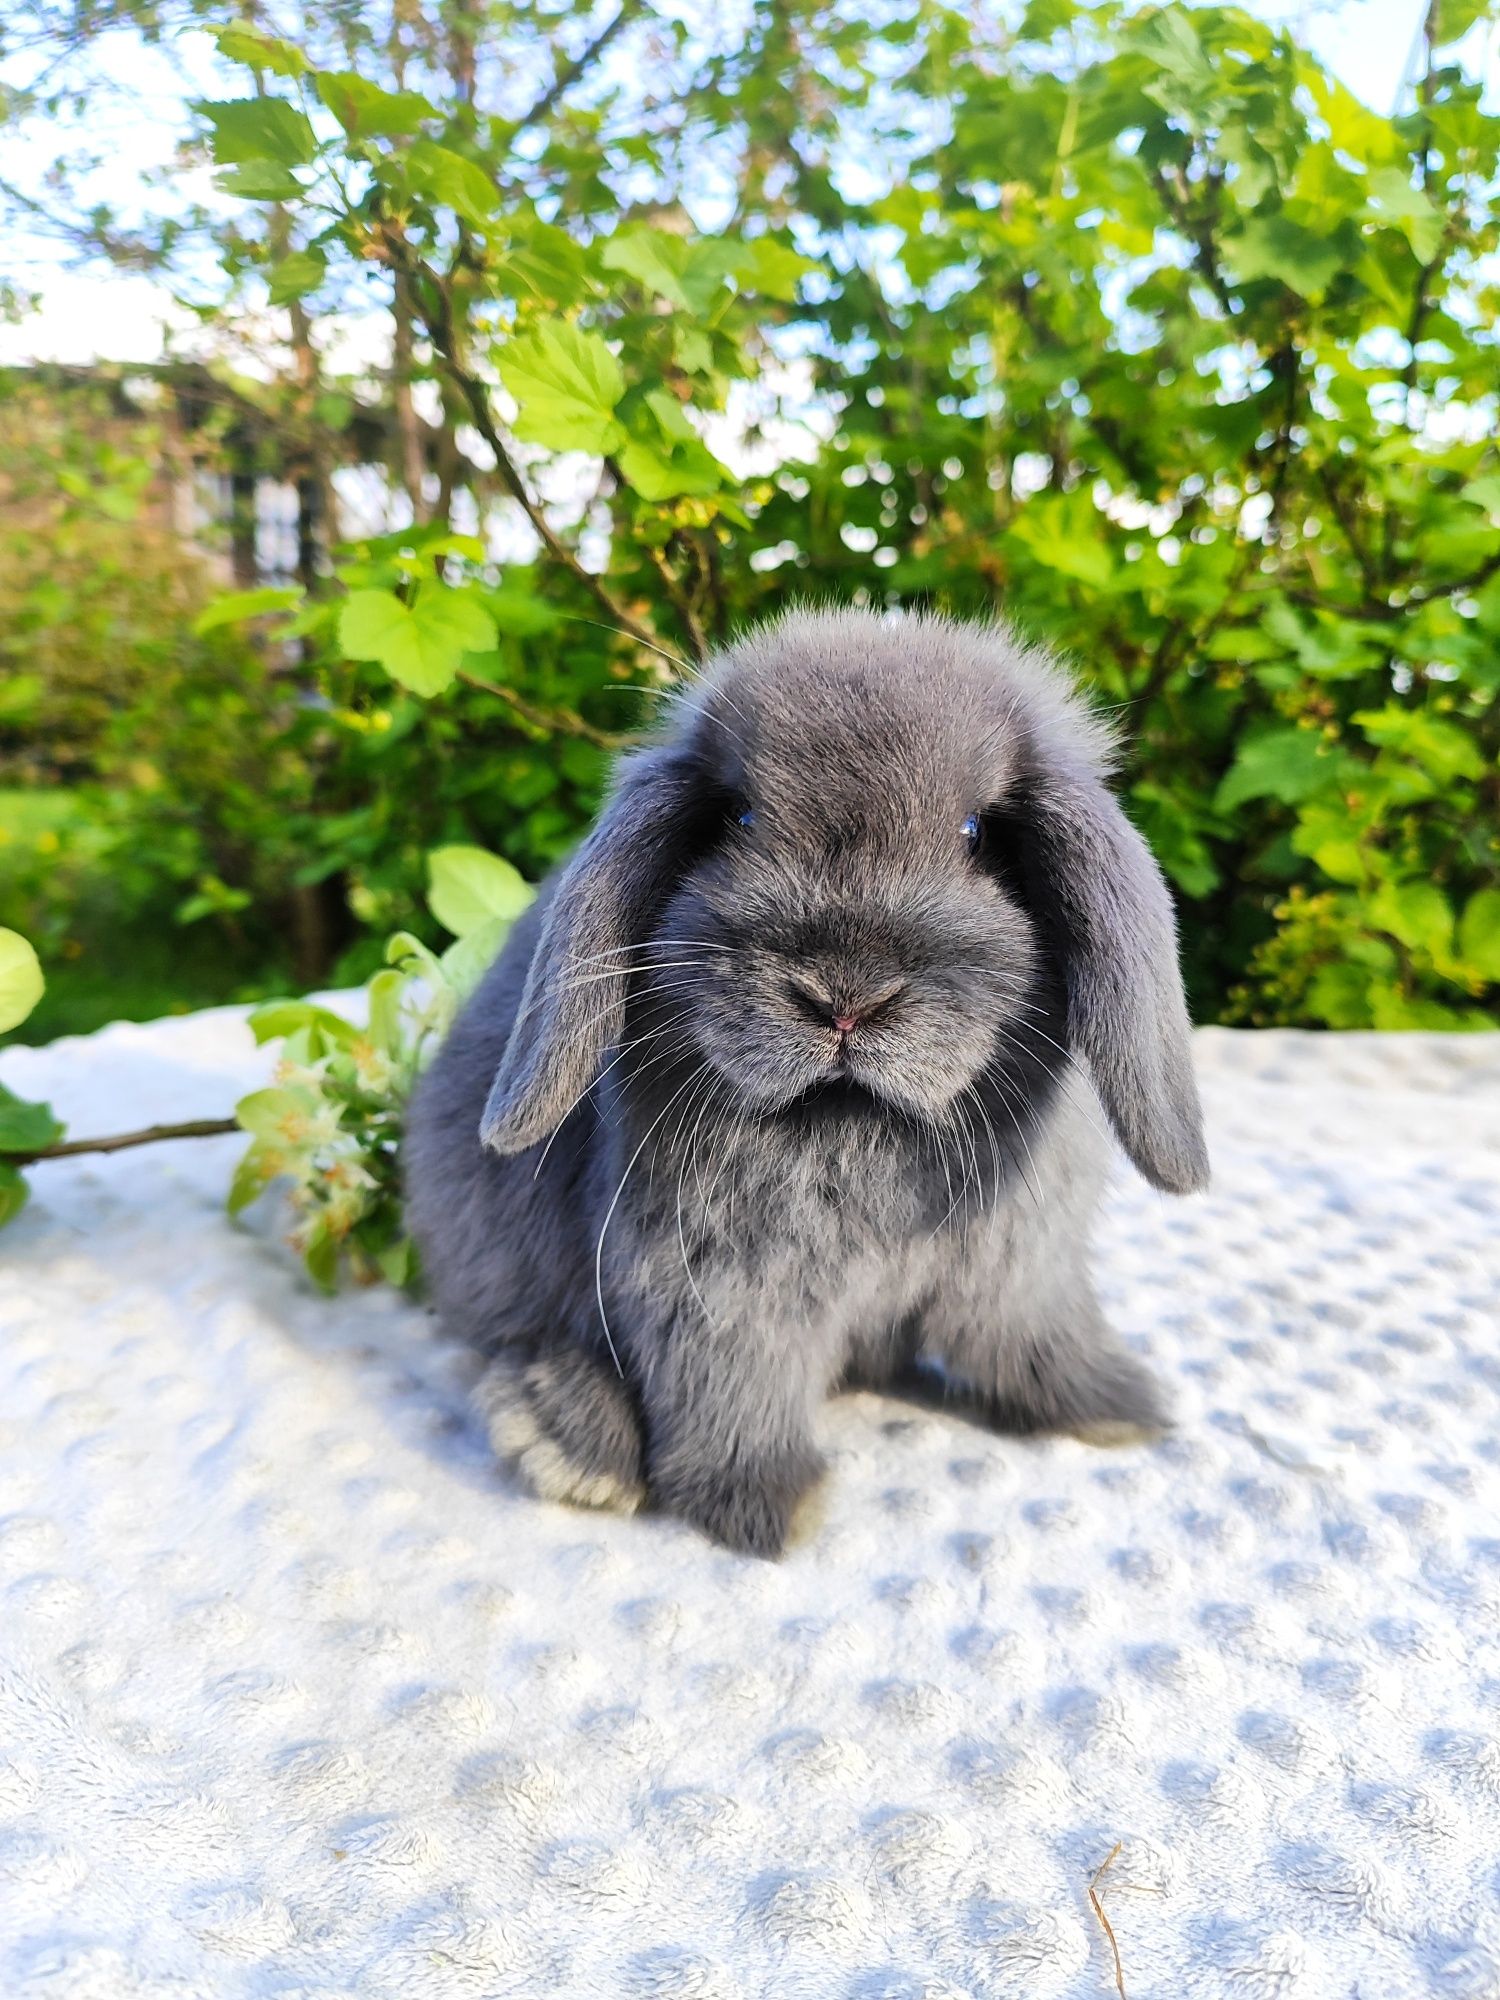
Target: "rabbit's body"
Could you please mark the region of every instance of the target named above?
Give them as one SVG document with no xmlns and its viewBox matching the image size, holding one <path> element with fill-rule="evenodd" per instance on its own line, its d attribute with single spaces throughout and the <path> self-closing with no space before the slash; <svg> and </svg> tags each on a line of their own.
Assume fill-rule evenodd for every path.
<svg viewBox="0 0 1500 2000">
<path fill-rule="evenodd" d="M 1086 1269 L 1087 1237 L 1111 1153 L 1079 1044 L 1087 1044 L 1115 1126 L 1162 1185 L 1193 1185 L 1203 1171 L 1165 894 L 1139 844 L 1097 785 L 1098 740 L 1050 672 L 989 635 L 935 623 L 889 626 L 848 615 L 799 619 L 745 644 L 705 680 L 675 736 L 638 756 L 602 827 L 517 926 L 415 1095 L 406 1158 L 410 1214 L 443 1320 L 494 1357 L 488 1388 L 497 1437 L 554 1496 L 631 1505 L 645 1491 L 733 1546 L 773 1553 L 819 1463 L 812 1433 L 818 1404 L 841 1383 L 883 1386 L 921 1360 L 939 1364 L 1009 1428 L 1150 1425 L 1163 1419 L 1153 1384 L 1104 1327 Z M 1026 829 L 1003 851 L 949 852 L 975 802 L 1008 826 L 1033 805 L 1041 760 L 1073 762 L 1037 816 L 1059 813 L 1084 871 L 1049 909 Z M 1118 966 L 1073 942 L 1077 929 L 1117 920 L 1120 901 L 1145 932 Z M 1141 1051 L 1128 1021 L 1099 1013 L 1100 999 L 1164 1014 L 1143 1030 L 1161 1045 Z M 1125 870 L 1099 915 L 1098 868 Z"/>
</svg>

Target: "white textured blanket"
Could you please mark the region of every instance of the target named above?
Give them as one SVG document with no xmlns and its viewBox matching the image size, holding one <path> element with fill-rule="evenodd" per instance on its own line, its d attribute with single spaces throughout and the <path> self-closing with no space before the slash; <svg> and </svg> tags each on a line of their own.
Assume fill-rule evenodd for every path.
<svg viewBox="0 0 1500 2000">
<path fill-rule="evenodd" d="M 1099 1245 L 1103 1289 L 1120 1326 L 1174 1385 L 1182 1428 L 1158 1447 L 1113 1453 L 996 1438 L 957 1419 L 862 1395 L 829 1406 L 823 1426 L 834 1466 L 817 1526 L 778 1567 L 727 1557 L 667 1520 L 598 1518 L 537 1503 L 491 1463 L 464 1406 L 465 1362 L 389 1292 L 317 1298 L 270 1235 L 229 1225 L 220 1206 L 237 1142 L 193 1142 L 39 1168 L 32 1207 L 0 1241 L 0 1994 L 7 2000 L 334 2000 L 565 2000 L 1110 1996 L 1117 1966 L 1089 1892 L 1093 1871 L 1130 2000 L 1387 2000 L 1500 1996 L 1500 1039 L 1207 1033 L 1197 1039 L 1217 1168 L 1211 1196 L 1176 1204 L 1123 1180 Z M 222 1111 L 268 1067 L 230 1011 L 4 1054 L 0 1075 L 90 1132 Z"/>
</svg>

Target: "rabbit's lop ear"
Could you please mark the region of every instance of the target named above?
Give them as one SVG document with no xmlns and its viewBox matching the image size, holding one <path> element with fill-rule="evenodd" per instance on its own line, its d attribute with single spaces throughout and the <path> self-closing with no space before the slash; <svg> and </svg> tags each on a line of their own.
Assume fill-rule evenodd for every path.
<svg viewBox="0 0 1500 2000">
<path fill-rule="evenodd" d="M 545 916 L 512 1030 L 479 1125 L 482 1143 L 500 1153 L 518 1153 L 550 1135 L 596 1076 L 601 1058 L 623 1031 L 628 981 L 653 916 L 671 891 L 699 790 L 695 776 L 681 756 L 664 749 L 638 752 L 626 765 L 604 814 L 564 871 Z"/>
<path fill-rule="evenodd" d="M 1065 961 L 1070 1039 L 1089 1066 L 1098 1095 L 1125 1150 L 1147 1181 L 1166 1191 L 1185 1194 L 1207 1185 L 1209 1167 L 1190 1049 L 1190 1030 L 1178 964 L 1175 923 L 1169 893 L 1148 847 L 1102 784 L 1091 775 L 1070 774 L 1041 781 L 1035 795 L 1048 917 Z"/>
</svg>

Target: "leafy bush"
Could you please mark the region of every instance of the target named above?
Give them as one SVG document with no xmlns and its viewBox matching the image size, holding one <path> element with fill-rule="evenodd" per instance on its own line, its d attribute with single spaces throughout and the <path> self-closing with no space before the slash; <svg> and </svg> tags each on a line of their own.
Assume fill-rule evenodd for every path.
<svg viewBox="0 0 1500 2000">
<path fill-rule="evenodd" d="M 449 847 L 428 857 L 434 915 L 458 940 L 438 956 L 406 932 L 391 939 L 385 955 L 392 962 L 367 983 L 365 1020 L 358 1024 L 309 1001 L 285 1001 L 258 1009 L 249 1017 L 258 1042 L 283 1040 L 273 1085 L 240 1099 L 235 1118 L 253 1140 L 234 1177 L 227 1205 L 238 1214 L 274 1182 L 287 1181 L 296 1218 L 293 1240 L 316 1284 L 333 1291 L 344 1263 L 356 1278 L 408 1283 L 416 1276 L 414 1249 L 403 1228 L 398 1153 L 406 1102 L 419 1070 L 532 894 L 515 870 L 502 860 L 473 847 Z"/>
<path fill-rule="evenodd" d="M 582 722 L 557 746 L 541 723 L 497 727 L 496 700 L 477 690 L 439 710 L 402 694 L 378 668 L 331 656 L 303 671 L 294 648 L 247 641 L 220 602 L 205 558 L 163 530 L 149 471 L 150 427 L 111 422 L 100 392 L 85 387 L 62 394 L 22 382 L 0 425 L 12 448 L 0 511 L 0 653 L 15 670 L 0 682 L 0 908 L 33 938 L 58 976 L 22 1032 L 38 1041 L 117 1018 L 362 979 L 379 963 L 385 934 L 403 925 L 437 941 L 423 901 L 424 855 L 437 844 L 474 835 L 504 850 L 531 876 L 546 871 L 594 808 L 606 758 Z M 596 628 L 588 628 L 568 667 L 570 699 L 615 681 Z"/>
<path fill-rule="evenodd" d="M 1016 29 L 927 0 L 902 14 L 800 1 L 756 11 L 738 45 L 634 9 L 582 50 L 566 20 L 502 8 L 480 50 L 434 5 L 375 20 L 309 0 L 281 40 L 200 7 L 234 79 L 198 112 L 232 214 L 157 250 L 219 258 L 224 338 L 283 310 L 279 419 L 326 484 L 320 324 L 375 302 L 391 327 L 392 370 L 366 384 L 413 527 L 350 549 L 324 545 L 313 592 L 269 622 L 268 671 L 284 700 L 254 744 L 235 856 L 192 854 L 182 885 L 206 924 L 250 923 L 274 876 L 315 891 L 339 976 L 366 971 L 379 934 L 414 911 L 421 853 L 436 841 L 480 840 L 534 874 L 573 838 L 595 801 L 605 752 L 668 671 L 652 648 L 684 657 L 802 593 L 1009 618 L 1064 650 L 1127 730 L 1126 798 L 1176 887 L 1197 1017 L 1338 1027 L 1493 1026 L 1500 994 L 1500 467 L 1495 440 L 1500 123 L 1451 49 L 1476 9 L 1434 4 L 1410 105 L 1388 118 L 1361 105 L 1287 33 L 1232 7 L 1031 1 Z M 192 844 L 199 757 L 189 755 L 159 828 Z"/>
<path fill-rule="evenodd" d="M 395 934 L 385 948 L 386 965 L 367 981 L 361 1018 L 353 1020 L 311 1000 L 283 1000 L 255 1009 L 249 1021 L 258 1043 L 282 1042 L 272 1084 L 241 1097 L 232 1122 L 252 1137 L 229 1186 L 227 1209 L 236 1216 L 273 1185 L 284 1186 L 293 1212 L 292 1240 L 315 1283 L 331 1292 L 343 1271 L 363 1282 L 379 1277 L 404 1285 L 417 1277 L 414 1249 L 403 1228 L 399 1151 L 407 1100 L 418 1073 L 533 893 L 511 864 L 478 848 L 456 844 L 426 857 L 432 917 L 456 939 L 438 955 L 410 933 Z M 227 1132 L 233 1123 L 219 1118 L 70 1140 L 47 1104 L 27 1102 L 0 1085 L 0 1226 L 18 1214 L 29 1196 L 22 1169 L 50 1156 Z M 22 1024 L 38 1004 L 46 987 L 36 952 L 18 933 L 0 928 L 0 1035 Z"/>
</svg>

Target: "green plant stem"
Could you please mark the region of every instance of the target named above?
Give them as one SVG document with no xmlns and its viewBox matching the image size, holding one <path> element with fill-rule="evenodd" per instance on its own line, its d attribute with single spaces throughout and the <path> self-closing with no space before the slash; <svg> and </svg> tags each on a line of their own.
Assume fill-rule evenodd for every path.
<svg viewBox="0 0 1500 2000">
<path fill-rule="evenodd" d="M 142 1145 L 178 1139 L 221 1136 L 240 1130 L 234 1117 L 188 1121 L 171 1125 L 157 1125 L 126 1133 L 94 1138 L 64 1140 L 33 1152 L 4 1155 L 8 1164 L 22 1168 L 45 1160 L 91 1153 L 110 1153 Z"/>
<path fill-rule="evenodd" d="M 626 747 L 637 739 L 629 734 L 614 734 L 597 728 L 582 717 L 570 711 L 540 709 L 527 701 L 516 691 L 460 668 L 458 678 L 465 683 L 503 701 L 529 726 L 545 734 L 565 734 L 575 736 L 605 750 L 615 750 Z"/>
</svg>

